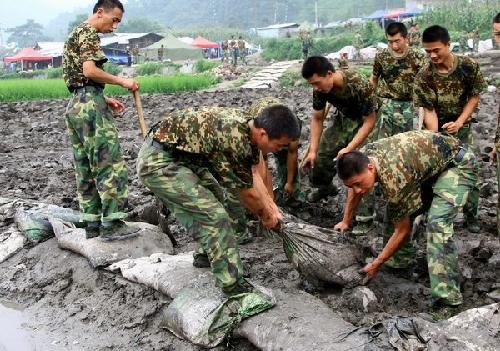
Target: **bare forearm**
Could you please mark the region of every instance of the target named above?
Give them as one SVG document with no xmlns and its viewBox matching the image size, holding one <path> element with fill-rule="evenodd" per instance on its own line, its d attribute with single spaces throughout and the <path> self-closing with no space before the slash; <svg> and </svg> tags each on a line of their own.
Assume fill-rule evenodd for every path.
<svg viewBox="0 0 500 351">
<path fill-rule="evenodd" d="M 323 127 L 323 123 L 324 119 L 323 115 L 324 111 L 315 111 L 313 114 L 311 122 L 310 141 L 309 152 L 317 153 L 321 136 L 322 135 Z"/>
<path fill-rule="evenodd" d="M 409 217 L 408 217 L 401 220 L 395 224 L 395 230 L 393 234 L 390 238 L 385 246 L 376 259 L 381 263 L 385 262 L 397 252 L 403 245 L 406 239 L 410 232 L 411 226 L 411 222 Z"/>
<path fill-rule="evenodd" d="M 363 196 L 359 194 L 355 194 L 353 190 L 350 187 L 348 190 L 348 194 L 345 207 L 344 209 L 343 222 L 347 223 L 351 223 L 353 217 L 358 207 L 362 197 Z"/>
<path fill-rule="evenodd" d="M 287 155 L 287 183 L 292 183 L 297 171 L 297 165 L 298 155 L 297 150 L 289 150 L 288 154 Z"/>
<path fill-rule="evenodd" d="M 424 109 L 423 118 L 423 122 L 426 129 L 432 131 L 437 132 L 438 130 L 438 117 L 436 111 L 433 109 L 425 108 L 424 106 L 423 111 Z"/>
<path fill-rule="evenodd" d="M 375 112 L 373 112 L 364 118 L 363 124 L 351 141 L 346 147 L 350 150 L 354 150 L 358 148 L 367 138 L 374 128 L 376 121 L 376 116 Z"/>
<path fill-rule="evenodd" d="M 458 122 L 463 125 L 464 124 L 470 120 L 472 114 L 477 107 L 479 102 L 479 96 L 472 96 L 468 101 L 464 107 L 464 108 L 461 114 L 457 120 L 457 122 Z"/>
<path fill-rule="evenodd" d="M 95 82 L 104 84 L 123 85 L 123 79 L 108 73 L 94 65 L 88 65 L 87 66 L 85 62 L 83 68 L 83 73 L 85 77 L 90 79 Z"/>
<path fill-rule="evenodd" d="M 374 89 L 376 89 L 378 82 L 378 77 L 377 77 L 372 74 L 370 77 L 370 82 L 372 85 Z"/>
</svg>

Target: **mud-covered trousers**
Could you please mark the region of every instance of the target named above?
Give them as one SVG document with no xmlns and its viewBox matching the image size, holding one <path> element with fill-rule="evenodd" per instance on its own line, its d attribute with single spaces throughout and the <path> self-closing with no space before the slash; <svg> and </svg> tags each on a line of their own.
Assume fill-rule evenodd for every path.
<svg viewBox="0 0 500 351">
<path fill-rule="evenodd" d="M 243 269 L 237 246 L 234 230 L 229 215 L 224 206 L 224 201 L 221 197 L 224 192 L 208 168 L 183 158 L 176 157 L 172 149 L 159 147 L 149 136 L 144 142 L 138 155 L 137 168 L 139 179 L 148 188 L 160 199 L 171 212 L 179 223 L 184 226 L 197 242 L 210 261 L 212 272 L 218 284 L 223 290 L 228 291 L 243 278 Z"/>
<path fill-rule="evenodd" d="M 78 90 L 69 101 L 66 111 L 66 123 L 74 159 L 74 167 L 76 175 L 76 185 L 82 221 L 88 222 L 101 221 L 110 221 L 127 217 L 128 176 L 126 164 L 121 153 L 117 132 L 112 114 L 104 98 L 102 89 L 97 87 L 85 87 Z"/>
<path fill-rule="evenodd" d="M 433 196 L 427 219 L 426 235 L 427 241 L 427 258 L 431 289 L 431 293 L 434 298 L 442 298 L 453 304 L 462 304 L 462 296 L 459 289 L 458 251 L 453 240 L 454 230 L 454 222 L 461 207 L 465 205 L 470 194 L 477 181 L 478 165 L 473 152 L 467 144 L 461 156 L 457 157 L 450 167 L 440 175 L 432 186 Z M 396 263 L 404 265 L 410 263 L 409 258 L 410 251 L 414 254 L 413 246 L 408 240 L 401 249 L 391 257 Z M 390 224 L 386 229 L 386 234 L 393 231 L 394 227 Z"/>
<path fill-rule="evenodd" d="M 339 151 L 348 145 L 348 144 L 353 138 L 363 123 L 363 119 L 355 120 L 345 117 L 340 113 L 333 116 L 332 124 L 326 128 L 322 133 L 318 149 L 317 158 L 314 167 L 310 173 L 310 179 L 313 186 L 318 188 L 325 187 L 331 184 L 333 177 L 337 174 L 335 159 Z"/>
<path fill-rule="evenodd" d="M 385 98 L 381 98 L 382 104 L 378 116 L 376 126 L 369 137 L 367 143 L 373 142 L 383 138 L 385 138 L 404 132 L 413 130 L 414 109 L 411 101 L 404 101 Z M 372 221 L 374 217 L 375 201 L 375 195 L 373 191 L 363 198 L 357 210 L 356 219 L 359 222 L 367 222 Z"/>
</svg>

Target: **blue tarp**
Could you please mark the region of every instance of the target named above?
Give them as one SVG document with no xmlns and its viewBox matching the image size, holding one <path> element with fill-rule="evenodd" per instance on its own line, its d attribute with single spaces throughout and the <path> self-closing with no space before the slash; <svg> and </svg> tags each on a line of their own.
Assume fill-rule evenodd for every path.
<svg viewBox="0 0 500 351">
<path fill-rule="evenodd" d="M 418 8 L 409 8 L 411 9 L 406 9 L 401 15 L 401 17 L 410 17 L 415 15 L 422 14 L 423 12 L 423 10 Z"/>
<path fill-rule="evenodd" d="M 367 19 L 382 19 L 386 13 L 386 11 L 384 10 L 378 10 L 367 16 L 362 18 Z"/>
</svg>

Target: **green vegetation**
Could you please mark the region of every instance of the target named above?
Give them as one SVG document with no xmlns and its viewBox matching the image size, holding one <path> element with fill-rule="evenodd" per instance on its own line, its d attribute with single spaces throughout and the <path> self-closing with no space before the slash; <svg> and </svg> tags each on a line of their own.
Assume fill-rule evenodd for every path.
<svg viewBox="0 0 500 351">
<path fill-rule="evenodd" d="M 195 63 L 195 66 L 196 72 L 200 73 L 208 71 L 220 65 L 222 63 L 218 60 L 214 60 L 216 61 L 211 60 L 201 59 Z"/>
<path fill-rule="evenodd" d="M 62 78 L 63 76 L 63 71 L 62 67 L 57 67 L 59 68 L 53 68 L 47 69 L 47 78 L 51 79 L 58 78 Z"/>
<path fill-rule="evenodd" d="M 24 79 L 13 79 L 9 80 L 3 80 L 0 86 L 0 102 L 45 99 L 67 98 L 71 95 L 68 91 L 64 83 L 61 79 L 30 80 Z M 197 75 L 181 74 L 166 76 L 138 77 L 141 88 L 141 93 L 170 93 L 182 91 L 192 91 L 207 88 L 219 82 L 217 77 L 211 74 L 206 73 Z M 127 90 L 117 86 L 107 85 L 105 94 L 113 96 L 130 94 Z"/>
<path fill-rule="evenodd" d="M 135 69 L 138 75 L 141 76 L 148 76 L 152 75 L 161 74 L 163 68 L 168 67 L 172 67 L 173 71 L 177 72 L 181 66 L 181 65 L 173 63 L 148 62 L 147 62 L 137 66 Z"/>
<path fill-rule="evenodd" d="M 498 6 L 494 6 L 487 1 L 476 1 L 472 2 L 465 0 L 457 0 L 446 5 L 427 10 L 423 15 L 418 18 L 419 25 L 422 30 L 431 25 L 437 24 L 446 27 L 450 32 L 452 40 L 458 40 L 459 33 L 466 32 L 470 32 L 478 28 L 480 32 L 481 39 L 486 39 L 491 38 L 491 26 L 492 20 L 498 11 Z"/>
<path fill-rule="evenodd" d="M 122 67 L 116 64 L 110 63 L 111 62 L 106 62 L 103 67 L 105 71 L 113 75 L 119 75 L 122 71 Z"/>
<path fill-rule="evenodd" d="M 281 87 L 304 87 L 309 86 L 309 85 L 305 79 L 301 76 L 301 72 L 298 70 L 293 68 L 286 71 L 285 71 L 281 78 L 279 79 L 279 83 Z"/>
</svg>

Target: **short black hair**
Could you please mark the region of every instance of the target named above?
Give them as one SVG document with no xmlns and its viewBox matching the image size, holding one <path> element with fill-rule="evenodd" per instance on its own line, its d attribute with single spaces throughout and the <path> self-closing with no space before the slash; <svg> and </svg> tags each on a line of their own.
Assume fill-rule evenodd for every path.
<svg viewBox="0 0 500 351">
<path fill-rule="evenodd" d="M 113 10 L 115 8 L 119 8 L 124 14 L 124 8 L 122 3 L 118 0 L 98 0 L 93 9 L 94 14 L 99 10 L 97 9 L 102 8 L 107 11 L 109 10 Z"/>
<path fill-rule="evenodd" d="M 322 56 L 311 56 L 305 61 L 302 67 L 301 74 L 304 79 L 310 79 L 315 73 L 319 76 L 324 77 L 327 75 L 328 71 L 335 72 L 333 65 L 326 57 Z"/>
<path fill-rule="evenodd" d="M 370 159 L 363 153 L 359 151 L 352 151 L 343 155 L 337 159 L 337 174 L 341 180 L 346 180 L 356 175 L 363 173 L 365 169 L 367 169 Z"/>
<path fill-rule="evenodd" d="M 300 136 L 300 128 L 298 119 L 288 107 L 280 104 L 276 104 L 264 108 L 254 120 L 254 126 L 258 128 L 263 128 L 269 136 L 269 139 L 278 139 L 285 136 L 292 140 L 297 140 Z"/>
<path fill-rule="evenodd" d="M 438 25 L 434 25 L 425 29 L 422 34 L 422 42 L 425 43 L 440 42 L 444 44 L 448 44 L 450 41 L 450 37 L 447 29 Z"/>
<path fill-rule="evenodd" d="M 500 23 L 500 12 L 496 14 L 493 19 L 493 23 Z"/>
<path fill-rule="evenodd" d="M 393 35 L 401 34 L 401 36 L 406 37 L 407 37 L 408 31 L 406 27 L 403 23 L 399 22 L 393 22 L 388 25 L 386 29 L 386 35 L 395 36 Z"/>
</svg>

